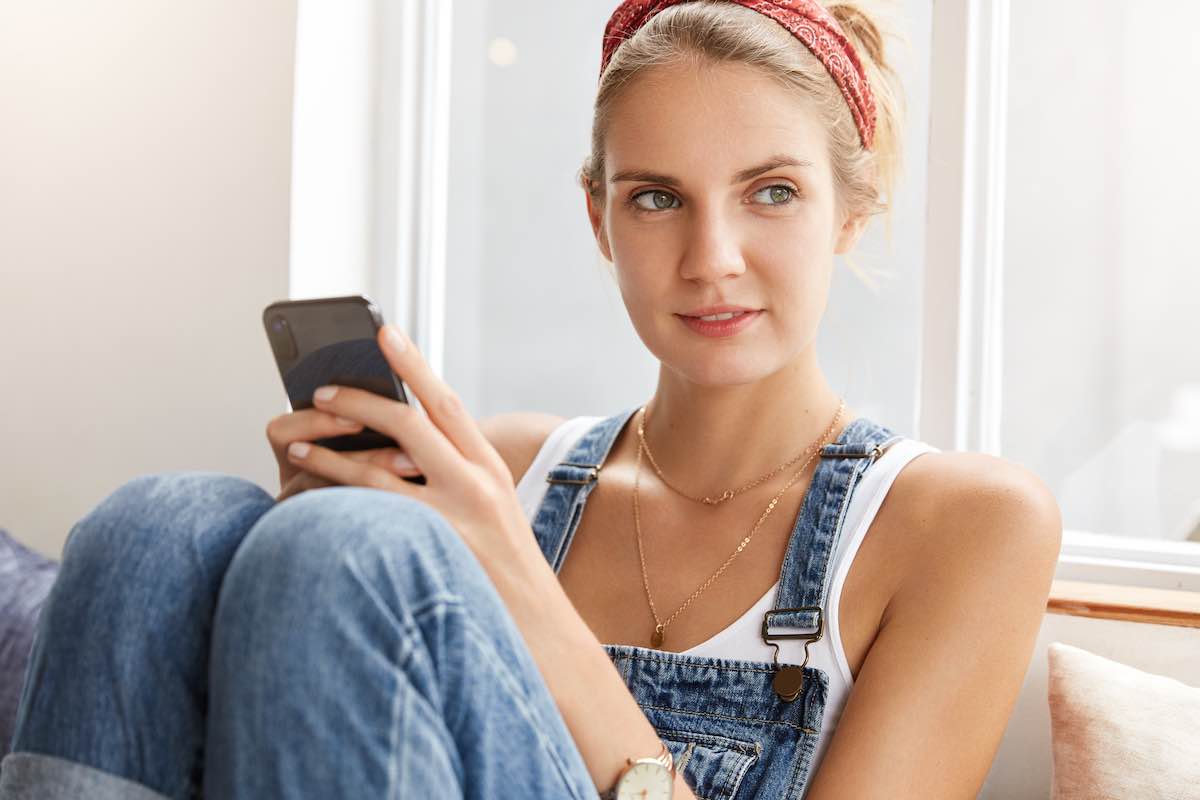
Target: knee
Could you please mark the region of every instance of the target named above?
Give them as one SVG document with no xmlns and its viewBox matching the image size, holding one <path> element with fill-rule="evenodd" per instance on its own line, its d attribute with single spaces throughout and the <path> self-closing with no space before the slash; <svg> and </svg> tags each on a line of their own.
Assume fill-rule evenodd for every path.
<svg viewBox="0 0 1200 800">
<path fill-rule="evenodd" d="M 367 488 L 340 486 L 311 490 L 278 503 L 257 522 L 236 552 L 223 585 L 221 602 L 247 607 L 255 602 L 321 605 L 345 596 L 347 590 L 381 588 L 390 601 L 413 597 L 443 596 L 457 592 L 466 576 L 476 578 L 480 569 L 473 554 L 447 519 L 432 506 L 407 496 Z"/>
<path fill-rule="evenodd" d="M 274 504 L 274 499 L 262 487 L 242 478 L 213 472 L 187 471 L 142 475 L 128 481 L 103 500 L 72 528 L 65 543 L 59 580 L 73 581 L 84 579 L 108 583 L 119 578 L 162 576 L 179 567 L 222 570 L 251 524 Z"/>
</svg>

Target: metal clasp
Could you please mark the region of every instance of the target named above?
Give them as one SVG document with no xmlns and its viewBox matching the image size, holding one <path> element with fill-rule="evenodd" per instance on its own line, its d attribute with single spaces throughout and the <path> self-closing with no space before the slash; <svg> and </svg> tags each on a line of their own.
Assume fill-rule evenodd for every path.
<svg viewBox="0 0 1200 800">
<path fill-rule="evenodd" d="M 584 479 L 557 478 L 553 477 L 552 473 L 547 475 L 546 479 L 548 483 L 555 483 L 585 485 L 598 480 L 599 464 L 584 464 L 562 461 L 558 465 L 586 468 L 590 471 Z"/>
<path fill-rule="evenodd" d="M 827 458 L 863 458 L 870 457 L 877 460 L 883 453 L 884 449 L 877 444 L 873 446 L 872 450 L 865 453 L 826 452 L 822 448 L 821 456 Z"/>
<path fill-rule="evenodd" d="M 809 645 L 813 642 L 820 640 L 823 636 L 824 624 L 823 612 L 820 606 L 805 606 L 807 607 L 775 609 L 768 611 L 764 614 L 761 630 L 761 635 L 764 642 L 774 647 L 773 664 L 778 667 L 779 645 L 773 640 L 792 639 L 801 639 L 805 641 L 804 646 L 805 657 L 802 666 L 806 665 L 809 657 Z M 770 634 L 769 629 L 770 620 L 772 615 L 786 612 L 801 612 L 804 611 L 815 612 L 817 616 L 816 631 L 809 633 Z"/>
</svg>

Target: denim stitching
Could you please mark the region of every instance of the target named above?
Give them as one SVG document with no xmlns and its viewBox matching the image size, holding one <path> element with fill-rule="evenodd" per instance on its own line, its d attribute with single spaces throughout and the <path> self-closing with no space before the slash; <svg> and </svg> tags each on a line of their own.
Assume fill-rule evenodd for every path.
<svg viewBox="0 0 1200 800">
<path fill-rule="evenodd" d="M 669 739 L 689 739 L 688 744 L 684 754 L 676 765 L 676 771 L 682 773 L 698 742 L 706 743 L 715 746 L 721 745 L 743 756 L 740 770 L 729 777 L 725 785 L 733 787 L 732 795 L 736 795 L 747 772 L 760 758 L 763 748 L 759 741 L 748 742 L 714 734 L 707 734 L 671 729 L 660 729 L 659 735 Z M 704 796 L 697 794 L 697 800 L 706 800 Z"/>
<path fill-rule="evenodd" d="M 684 663 L 690 666 L 694 665 L 676 659 L 635 654 L 623 655 L 614 656 L 619 660 L 637 660 L 661 663 L 674 664 Z M 715 665 L 705 663 L 697 666 L 707 669 L 726 671 L 772 673 L 775 669 L 769 668 L 742 667 Z"/>
<path fill-rule="evenodd" d="M 813 777 L 811 756 L 807 763 L 801 778 L 801 766 L 804 761 L 802 753 L 796 753 L 792 760 L 791 774 L 788 780 L 788 797 L 801 797 L 808 783 Z M 815 755 L 815 745 L 813 746 L 811 755 Z"/>
<path fill-rule="evenodd" d="M 675 739 L 682 739 L 694 743 L 702 743 L 714 746 L 718 746 L 747 755 L 752 755 L 756 757 L 761 754 L 762 746 L 757 740 L 747 741 L 717 734 L 687 731 L 671 728 L 657 729 L 661 737 Z"/>
<path fill-rule="evenodd" d="M 817 734 L 817 731 L 783 720 L 771 720 L 720 714 L 711 712 L 697 711 L 643 704 L 638 704 L 644 709 L 670 712 L 696 716 L 756 723 L 767 725 L 782 725 L 810 734 Z"/>
</svg>

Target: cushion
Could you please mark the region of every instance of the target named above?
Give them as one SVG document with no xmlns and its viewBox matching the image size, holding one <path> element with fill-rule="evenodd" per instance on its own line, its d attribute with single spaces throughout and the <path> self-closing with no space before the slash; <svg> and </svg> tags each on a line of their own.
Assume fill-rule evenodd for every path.
<svg viewBox="0 0 1200 800">
<path fill-rule="evenodd" d="M 1052 800 L 1073 800 L 1077 798 L 1195 798 L 1200 784 L 1200 690 L 1168 677 L 1149 673 L 1058 641 L 1048 645 L 1048 692 L 1052 741 Z"/>
<path fill-rule="evenodd" d="M 10 751 L 14 723 L 39 612 L 58 573 L 58 563 L 28 549 L 12 538 L 7 532 L 0 530 L 0 756 Z"/>
</svg>

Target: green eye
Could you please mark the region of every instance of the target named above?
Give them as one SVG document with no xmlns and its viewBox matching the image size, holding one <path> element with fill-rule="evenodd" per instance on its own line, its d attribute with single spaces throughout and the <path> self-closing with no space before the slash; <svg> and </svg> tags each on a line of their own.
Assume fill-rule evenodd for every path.
<svg viewBox="0 0 1200 800">
<path fill-rule="evenodd" d="M 788 203 L 798 193 L 788 185 L 773 185 L 763 188 L 754 194 L 758 195 L 768 191 L 771 202 L 767 205 L 783 205 Z"/>
<path fill-rule="evenodd" d="M 661 190 L 647 190 L 634 195 L 631 199 L 634 205 L 639 209 L 648 211 L 661 210 L 666 210 L 672 208 L 672 202 L 677 199 L 671 193 Z M 651 202 L 653 206 L 649 207 L 641 203 L 640 199 L 647 196 L 651 197 Z"/>
</svg>

